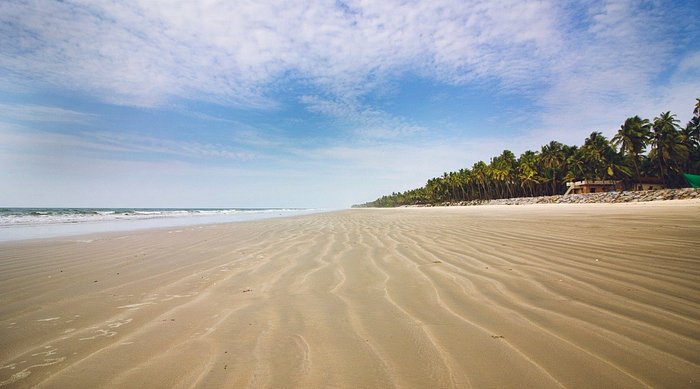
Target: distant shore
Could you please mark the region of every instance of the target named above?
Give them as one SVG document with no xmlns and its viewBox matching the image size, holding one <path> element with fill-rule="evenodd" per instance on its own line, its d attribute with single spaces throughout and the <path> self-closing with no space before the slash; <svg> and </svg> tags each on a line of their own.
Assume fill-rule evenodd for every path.
<svg viewBox="0 0 700 389">
<path fill-rule="evenodd" d="M 436 387 L 538 387 L 697 387 L 700 379 L 700 263 L 697 246 L 700 227 L 698 200 L 629 204 L 578 204 L 471 207 L 360 209 L 237 223 L 125 232 L 46 240 L 0 243 L 0 386 L 5 387 Z"/>
</svg>

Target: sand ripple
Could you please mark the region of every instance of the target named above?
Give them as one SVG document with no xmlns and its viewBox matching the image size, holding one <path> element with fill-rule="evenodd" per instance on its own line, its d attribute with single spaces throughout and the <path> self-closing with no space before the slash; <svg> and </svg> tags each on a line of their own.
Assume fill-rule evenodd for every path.
<svg viewBox="0 0 700 389">
<path fill-rule="evenodd" d="M 177 234 L 161 231 L 91 237 L 91 245 L 61 240 L 0 244 L 0 386 L 87 387 L 400 387 L 698 387 L 700 378 L 700 212 L 697 203 L 683 202 L 656 206 L 610 205 L 505 206 L 433 209 L 356 210 L 265 221 L 185 229 Z"/>
</svg>

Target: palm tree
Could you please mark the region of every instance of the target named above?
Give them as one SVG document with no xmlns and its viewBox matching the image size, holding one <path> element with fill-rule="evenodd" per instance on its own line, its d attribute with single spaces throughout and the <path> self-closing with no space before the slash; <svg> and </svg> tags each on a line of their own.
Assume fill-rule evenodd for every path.
<svg viewBox="0 0 700 389">
<path fill-rule="evenodd" d="M 646 143 L 649 139 L 651 135 L 651 125 L 647 119 L 642 119 L 638 116 L 634 116 L 626 119 L 624 123 L 612 139 L 612 143 L 615 147 L 619 147 L 620 152 L 628 157 L 632 163 L 635 170 L 637 181 L 641 181 L 640 165 L 641 165 L 640 157 L 641 153 L 645 151 Z"/>
<path fill-rule="evenodd" d="M 554 195 L 558 193 L 557 184 L 557 176 L 559 171 L 564 163 L 563 146 L 562 144 L 556 141 L 552 141 L 548 144 L 541 147 L 541 160 L 544 168 L 548 169 L 549 177 L 548 177 L 551 183 L 551 194 Z"/>
<path fill-rule="evenodd" d="M 689 156 L 685 170 L 695 174 L 700 173 L 700 97 L 695 104 L 694 115 L 688 123 L 683 131 L 684 135 L 685 144 L 689 152 Z"/>
<path fill-rule="evenodd" d="M 488 188 L 489 172 L 488 166 L 481 160 L 473 165 L 472 169 L 471 169 L 475 177 L 476 182 L 478 187 L 482 190 L 481 195 L 479 196 L 481 200 L 490 199 L 490 196 Z"/>
<path fill-rule="evenodd" d="M 587 168 L 584 157 L 584 151 L 580 148 L 576 148 L 567 158 L 566 163 L 567 169 L 567 173 L 565 179 L 568 181 L 573 181 L 586 178 L 586 170 Z"/>
<path fill-rule="evenodd" d="M 427 192 L 428 200 L 429 203 L 435 203 L 443 201 L 444 193 L 444 186 L 442 182 L 441 178 L 434 178 L 428 180 L 425 187 Z"/>
<path fill-rule="evenodd" d="M 497 158 L 498 164 L 501 171 L 502 171 L 503 181 L 509 197 L 514 197 L 514 190 L 513 188 L 515 181 L 517 162 L 515 155 L 509 150 L 504 150 Z"/>
<path fill-rule="evenodd" d="M 668 186 L 681 183 L 680 173 L 682 169 L 700 173 L 700 97 L 694 106 L 694 116 L 682 131 L 675 116 L 669 112 L 662 113 L 650 124 L 648 120 L 636 116 L 626 119 L 610 142 L 599 132 L 592 132 L 581 147 L 569 146 L 553 141 L 543 146 L 540 153 L 526 150 L 517 160 L 509 150 L 490 160 L 490 165 L 481 161 L 474 163 L 471 169 L 462 169 L 457 172 L 450 172 L 429 180 L 424 187 L 382 197 L 364 206 L 395 206 L 408 204 L 437 203 L 456 199 L 481 200 L 523 194 L 532 196 L 559 193 L 562 179 L 599 178 L 623 178 L 632 176 L 630 164 L 634 167 L 634 172 L 639 180 L 642 173 L 659 174 Z M 648 159 L 643 154 L 647 145 L 651 146 Z"/>
<path fill-rule="evenodd" d="M 533 187 L 541 182 L 538 174 L 539 156 L 538 154 L 529 150 L 522 154 L 518 160 L 517 165 L 518 178 L 519 178 L 523 191 L 525 186 L 529 189 L 529 196 L 535 196 Z"/>
<path fill-rule="evenodd" d="M 655 118 L 652 127 L 653 130 L 650 141 L 651 145 L 650 157 L 657 167 L 660 175 L 667 185 L 671 185 L 678 181 L 678 177 L 672 177 L 670 173 L 680 173 L 680 166 L 685 162 L 688 157 L 688 149 L 683 140 L 683 136 L 678 124 L 678 119 L 668 111 Z"/>
<path fill-rule="evenodd" d="M 588 178 L 597 179 L 614 178 L 617 172 L 628 175 L 628 170 L 622 166 L 620 159 L 608 140 L 601 132 L 593 132 L 585 141 L 581 149 L 582 155 L 588 169 Z"/>
</svg>

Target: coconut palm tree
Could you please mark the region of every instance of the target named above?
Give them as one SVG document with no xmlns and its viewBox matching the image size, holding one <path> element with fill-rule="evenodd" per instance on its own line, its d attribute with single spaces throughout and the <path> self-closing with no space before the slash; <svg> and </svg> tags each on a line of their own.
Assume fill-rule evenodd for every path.
<svg viewBox="0 0 700 389">
<path fill-rule="evenodd" d="M 489 191 L 489 187 L 488 183 L 489 179 L 489 169 L 487 165 L 483 161 L 479 161 L 472 166 L 472 171 L 475 177 L 476 182 L 481 191 L 480 199 L 484 200 L 491 198 Z"/>
<path fill-rule="evenodd" d="M 657 167 L 660 175 L 667 185 L 671 186 L 678 182 L 678 175 L 680 172 L 680 167 L 684 164 L 688 157 L 688 149 L 684 142 L 683 135 L 678 124 L 678 120 L 670 111 L 662 113 L 654 119 L 650 141 L 651 146 L 650 157 Z"/>
<path fill-rule="evenodd" d="M 546 173 L 550 176 L 547 177 L 551 184 L 551 194 L 554 195 L 558 193 L 558 185 L 557 178 L 562 166 L 564 162 L 563 144 L 556 141 L 551 141 L 549 144 L 542 146 L 540 155 L 543 167 L 546 169 Z"/>
<path fill-rule="evenodd" d="M 507 196 L 514 197 L 514 186 L 516 179 L 516 175 L 517 161 L 515 155 L 509 150 L 505 150 L 496 158 L 498 167 L 502 173 L 502 176 L 505 188 L 507 192 Z"/>
<path fill-rule="evenodd" d="M 683 132 L 685 144 L 689 152 L 689 156 L 687 164 L 684 168 L 685 171 L 695 174 L 700 173 L 700 99 L 696 99 L 696 105 L 693 113 L 694 115 L 687 124 Z"/>
<path fill-rule="evenodd" d="M 610 142 L 599 132 L 592 132 L 581 147 L 569 146 L 553 141 L 543 146 L 540 152 L 526 151 L 516 160 L 513 154 L 508 150 L 490 160 L 490 164 L 480 161 L 474 164 L 471 169 L 462 169 L 457 172 L 450 172 L 429 180 L 424 187 L 400 193 L 394 193 L 363 205 L 366 206 L 393 206 L 409 204 L 435 203 L 459 200 L 482 200 L 519 194 L 540 195 L 558 193 L 563 179 L 598 178 L 623 178 L 633 176 L 629 164 L 633 167 L 638 180 L 642 173 L 659 174 L 669 187 L 681 183 L 680 172 L 684 169 L 700 174 L 700 98 L 694 106 L 694 116 L 682 131 L 674 115 L 669 112 L 661 113 L 652 123 L 637 116 L 627 118 Z M 647 145 L 652 146 L 647 159 L 643 154 Z"/>
<path fill-rule="evenodd" d="M 581 148 L 576 148 L 573 152 L 568 155 L 566 162 L 567 169 L 566 174 L 565 180 L 570 181 L 574 181 L 586 178 L 586 164 L 584 160 L 583 151 Z"/>
<path fill-rule="evenodd" d="M 527 187 L 530 196 L 535 196 L 534 187 L 540 183 L 541 178 L 539 177 L 538 166 L 540 162 L 538 154 L 530 150 L 529 150 L 522 153 L 517 162 L 517 172 L 521 187 L 526 194 L 525 187 Z"/>
<path fill-rule="evenodd" d="M 647 119 L 642 119 L 638 116 L 634 116 L 626 119 L 624 123 L 612 139 L 612 143 L 615 147 L 619 147 L 620 152 L 628 157 L 633 165 L 638 183 L 641 179 L 640 167 L 641 165 L 640 155 L 645 151 L 646 143 L 649 139 L 651 135 L 651 125 Z"/>
<path fill-rule="evenodd" d="M 619 158 L 616 158 L 616 153 L 607 138 L 600 132 L 592 132 L 581 147 L 582 156 L 587 168 L 587 178 L 598 179 L 613 178 L 616 171 L 622 172 L 627 171 L 621 167 Z"/>
</svg>

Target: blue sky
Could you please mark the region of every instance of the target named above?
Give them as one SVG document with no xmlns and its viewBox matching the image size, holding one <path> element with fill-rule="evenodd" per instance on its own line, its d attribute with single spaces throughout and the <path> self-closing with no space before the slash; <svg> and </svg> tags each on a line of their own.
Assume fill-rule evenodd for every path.
<svg viewBox="0 0 700 389">
<path fill-rule="evenodd" d="M 147 1 L 2 1 L 0 5 L 0 206 L 169 207 L 344 207 L 389 193 L 419 187 L 429 178 L 488 159 L 507 148 L 518 154 L 553 140 L 579 145 L 592 130 L 611 136 L 627 116 L 638 115 L 651 118 L 669 109 L 684 123 L 690 118 L 695 99 L 700 96 L 700 23 L 691 16 L 700 13 L 699 1 L 274 1 L 169 2 Z"/>
</svg>

